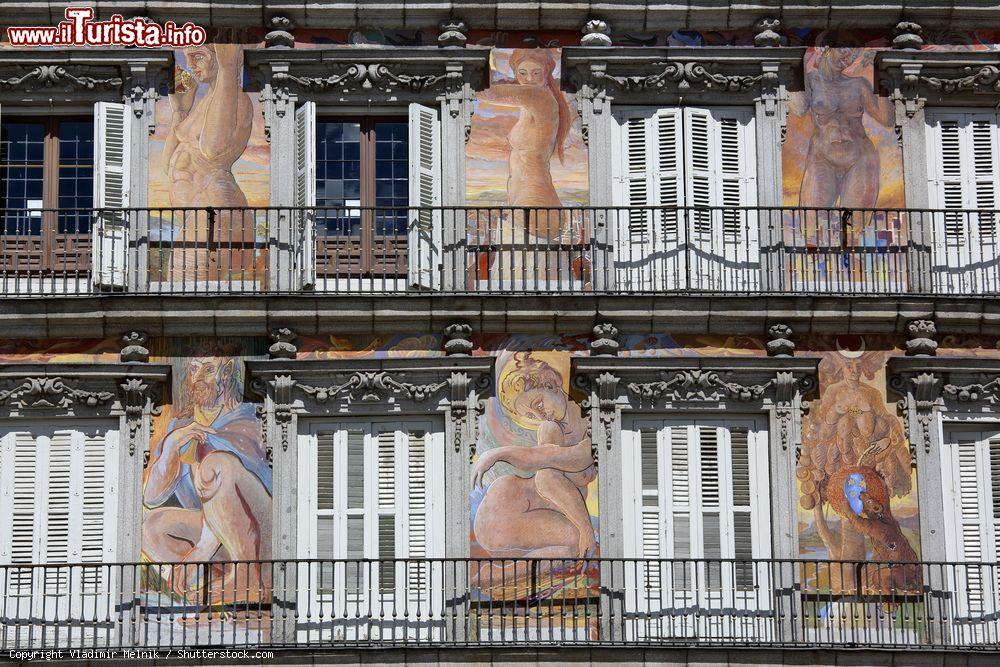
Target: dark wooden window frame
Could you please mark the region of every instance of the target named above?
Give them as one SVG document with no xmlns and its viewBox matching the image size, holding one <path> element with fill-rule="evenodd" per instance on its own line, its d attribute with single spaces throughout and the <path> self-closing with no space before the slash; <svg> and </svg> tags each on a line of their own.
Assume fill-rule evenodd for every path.
<svg viewBox="0 0 1000 667">
<path fill-rule="evenodd" d="M 342 277 L 379 278 L 405 276 L 407 260 L 407 235 L 378 235 L 384 244 L 380 254 L 375 232 L 376 182 L 376 145 L 375 130 L 378 123 L 401 123 L 408 126 L 408 117 L 394 114 L 376 115 L 340 115 L 333 113 L 317 113 L 317 122 L 359 123 L 360 132 L 359 174 L 360 184 L 361 228 L 358 244 L 359 260 L 356 266 L 343 261 L 343 253 L 350 254 L 351 235 L 337 236 L 333 235 L 317 238 L 321 255 L 323 246 L 334 246 L 326 248 L 327 260 L 321 259 L 316 271 Z"/>
<path fill-rule="evenodd" d="M 93 122 L 93 116 L 84 114 L 49 114 L 43 115 L 21 114 L 3 114 L 0 122 L 41 122 L 45 127 L 42 163 L 42 208 L 41 233 L 38 237 L 40 257 L 36 269 L 43 273 L 56 273 L 90 271 L 90 233 L 60 233 L 58 228 L 59 222 L 59 207 L 60 135 L 59 128 L 61 123 L 78 121 Z M 24 255 L 27 251 L 8 248 L 8 236 L 4 234 L 3 244 L 0 248 L 0 260 L 4 266 L 19 266 L 18 258 L 10 256 Z M 29 244 L 36 236 L 30 235 L 12 235 L 15 240 L 26 239 Z M 5 179 L 7 169 L 13 165 L 4 162 L 0 168 Z M 59 254 L 65 256 L 62 262 L 56 261 Z"/>
</svg>

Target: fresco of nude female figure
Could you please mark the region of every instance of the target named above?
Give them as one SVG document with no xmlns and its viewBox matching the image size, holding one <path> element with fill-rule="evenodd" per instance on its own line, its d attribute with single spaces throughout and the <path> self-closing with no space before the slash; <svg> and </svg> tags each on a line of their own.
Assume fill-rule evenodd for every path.
<svg viewBox="0 0 1000 667">
<path fill-rule="evenodd" d="M 552 366 L 525 353 L 517 353 L 514 359 L 515 369 L 503 382 L 507 389 L 519 391 L 510 406 L 521 418 L 537 424 L 534 444 L 502 446 L 488 450 L 481 455 L 473 470 L 474 486 L 481 486 L 487 473 L 498 463 L 506 463 L 525 473 L 532 473 L 531 478 L 508 473 L 490 483 L 477 510 L 473 526 L 476 541 L 494 558 L 579 559 L 594 555 L 598 548 L 586 501 L 588 485 L 596 478 L 591 443 L 577 405 L 570 403 L 562 387 L 562 377 Z M 472 574 L 474 582 L 489 587 L 513 580 L 519 573 L 512 564 L 488 563 Z M 540 563 L 540 569 L 549 570 L 549 563 Z"/>
</svg>

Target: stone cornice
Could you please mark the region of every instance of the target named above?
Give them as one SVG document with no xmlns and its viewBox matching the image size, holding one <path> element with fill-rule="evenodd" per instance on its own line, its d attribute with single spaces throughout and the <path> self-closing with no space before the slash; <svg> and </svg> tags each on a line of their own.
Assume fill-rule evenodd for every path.
<svg viewBox="0 0 1000 667">
<path fill-rule="evenodd" d="M 446 49 L 437 47 L 337 47 L 321 49 L 248 49 L 243 53 L 249 69 L 259 72 L 263 80 L 273 87 L 300 93 L 348 93 L 363 94 L 367 92 L 396 93 L 427 98 L 463 89 L 467 85 L 474 88 L 484 84 L 489 65 L 489 48 Z"/>
<path fill-rule="evenodd" d="M 60 91 L 81 93 L 111 91 L 130 97 L 132 87 L 155 88 L 159 75 L 171 70 L 174 60 L 172 51 L 166 50 L 77 48 L 71 49 L 0 50 L 0 92 L 21 92 Z"/>
<path fill-rule="evenodd" d="M 911 116 L 930 101 L 941 104 L 959 104 L 994 105 L 1000 101 L 1000 53 L 993 51 L 929 51 L 892 50 L 880 52 L 875 58 L 881 88 L 900 104 L 907 115 Z"/>
<path fill-rule="evenodd" d="M 915 0 L 904 3 L 872 3 L 859 0 L 835 0 L 820 4 L 789 0 L 753 0 L 737 4 L 703 0 L 679 0 L 669 3 L 642 0 L 582 1 L 569 3 L 558 0 L 533 1 L 507 0 L 472 2 L 433 0 L 418 3 L 398 1 L 374 4 L 357 0 L 313 0 L 308 3 L 267 0 L 159 0 L 154 3 L 143 0 L 117 0 L 107 9 L 98 4 L 102 18 L 114 11 L 128 16 L 141 15 L 157 20 L 191 21 L 204 25 L 229 26 L 265 25 L 266 17 L 279 12 L 301 28 L 350 28 L 373 25 L 385 29 L 426 29 L 448 19 L 462 18 L 472 29 L 521 31 L 542 29 L 578 31 L 587 20 L 596 16 L 610 21 L 616 33 L 685 30 L 749 29 L 758 19 L 779 16 L 785 26 L 822 29 L 864 27 L 888 31 L 896 22 L 905 19 L 943 30 L 989 26 L 995 21 L 995 3 L 984 0 Z M 4 16 L 8 25 L 49 25 L 63 16 L 66 0 L 21 0 L 16 11 Z"/>
<path fill-rule="evenodd" d="M 563 66 L 574 82 L 617 96 L 633 94 L 674 93 L 703 90 L 733 93 L 745 93 L 776 88 L 779 83 L 790 78 L 788 73 L 802 67 L 804 48 L 709 47 L 569 47 L 563 49 Z"/>
</svg>

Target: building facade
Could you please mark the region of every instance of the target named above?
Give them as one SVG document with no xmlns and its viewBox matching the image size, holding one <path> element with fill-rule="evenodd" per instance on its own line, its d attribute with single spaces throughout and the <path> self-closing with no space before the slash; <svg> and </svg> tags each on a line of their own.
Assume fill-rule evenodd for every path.
<svg viewBox="0 0 1000 667">
<path fill-rule="evenodd" d="M 444 3 L 251 8 L 223 3 L 117 3 L 124 17 L 205 27 L 206 42 L 158 49 L 76 44 L 25 45 L 10 29 L 0 47 L 0 293 L 5 325 L 0 342 L 0 642 L 4 650 L 254 648 L 394 660 L 388 649 L 481 651 L 481 658 L 622 660 L 621 648 L 680 663 L 706 651 L 746 649 L 739 660 L 836 662 L 836 650 L 957 652 L 956 661 L 994 660 L 1000 641 L 1000 78 L 1000 15 L 995 8 L 866 6 L 715 8 L 695 0 L 682 9 L 649 3 Z M 11 28 L 73 22 L 59 2 L 35 2 Z"/>
</svg>

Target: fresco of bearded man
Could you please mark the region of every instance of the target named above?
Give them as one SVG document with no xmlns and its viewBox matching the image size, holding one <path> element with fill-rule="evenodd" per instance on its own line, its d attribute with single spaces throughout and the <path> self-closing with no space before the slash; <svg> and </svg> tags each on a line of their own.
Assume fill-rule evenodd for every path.
<svg viewBox="0 0 1000 667">
<path fill-rule="evenodd" d="M 242 374 L 239 360 L 234 357 L 193 357 L 183 363 L 176 410 L 160 442 L 154 445 L 144 482 L 143 500 L 147 509 L 142 530 L 143 557 L 155 562 L 174 561 L 184 563 L 229 560 L 258 560 L 268 557 L 271 529 L 271 474 L 253 405 L 242 401 Z M 227 566 L 223 577 L 214 577 L 209 590 L 211 600 L 231 599 L 238 590 L 241 599 L 262 596 L 269 585 L 259 565 Z M 179 565 L 167 575 L 169 590 L 187 599 L 207 585 L 199 579 L 205 569 Z"/>
</svg>

